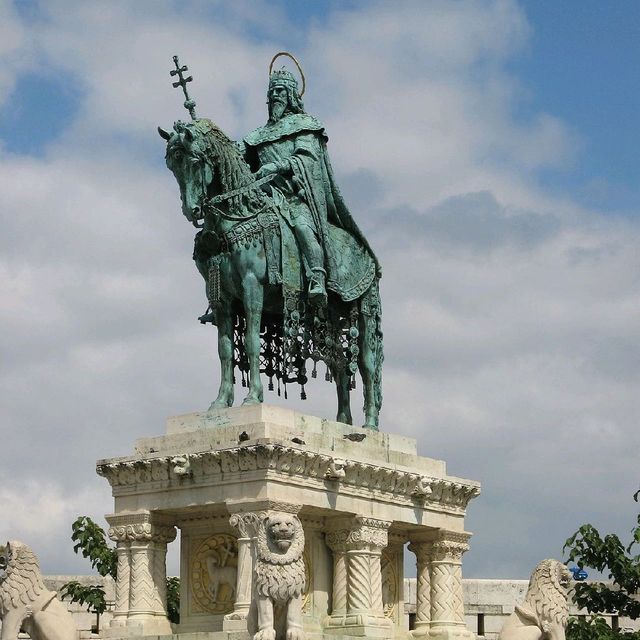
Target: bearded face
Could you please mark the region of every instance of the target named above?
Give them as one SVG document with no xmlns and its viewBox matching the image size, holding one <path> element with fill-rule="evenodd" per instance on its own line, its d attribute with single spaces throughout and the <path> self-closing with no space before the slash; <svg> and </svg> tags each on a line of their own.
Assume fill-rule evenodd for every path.
<svg viewBox="0 0 640 640">
<path fill-rule="evenodd" d="M 289 102 L 286 86 L 277 84 L 270 88 L 268 93 L 269 115 L 270 120 L 275 122 L 281 119 L 287 110 Z"/>
</svg>

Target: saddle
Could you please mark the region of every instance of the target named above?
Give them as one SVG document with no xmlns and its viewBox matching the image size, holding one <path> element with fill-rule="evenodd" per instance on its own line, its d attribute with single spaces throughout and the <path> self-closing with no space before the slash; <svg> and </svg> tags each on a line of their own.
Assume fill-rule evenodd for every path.
<svg viewBox="0 0 640 640">
<path fill-rule="evenodd" d="M 269 284 L 282 286 L 284 290 L 291 292 L 301 292 L 305 290 L 305 274 L 299 248 L 293 231 L 283 217 L 273 210 L 268 210 L 250 219 L 238 223 L 221 238 L 209 231 L 200 231 L 195 238 L 194 260 L 207 264 L 207 296 L 213 308 L 220 298 L 220 263 L 225 255 L 243 248 L 264 246 Z M 345 302 L 356 300 L 368 290 L 376 276 L 375 263 L 369 252 L 347 231 L 329 223 L 328 228 L 332 252 L 335 258 L 333 262 L 334 267 L 327 280 L 327 288 Z"/>
</svg>

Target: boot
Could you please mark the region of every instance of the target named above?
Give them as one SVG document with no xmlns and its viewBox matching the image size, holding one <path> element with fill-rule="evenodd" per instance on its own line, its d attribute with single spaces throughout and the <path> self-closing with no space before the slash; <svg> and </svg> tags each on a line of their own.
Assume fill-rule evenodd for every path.
<svg viewBox="0 0 640 640">
<path fill-rule="evenodd" d="M 321 268 L 314 268 L 310 278 L 308 294 L 310 303 L 315 306 L 319 307 L 323 307 L 327 305 L 327 295 L 325 285 L 325 280 L 326 272 Z"/>
</svg>

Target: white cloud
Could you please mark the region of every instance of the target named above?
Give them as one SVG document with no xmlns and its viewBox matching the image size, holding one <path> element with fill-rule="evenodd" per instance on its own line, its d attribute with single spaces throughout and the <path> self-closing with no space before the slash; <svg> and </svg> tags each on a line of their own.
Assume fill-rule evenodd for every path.
<svg viewBox="0 0 640 640">
<path fill-rule="evenodd" d="M 46 574 L 91 573 L 89 562 L 74 555 L 71 537 L 71 523 L 80 515 L 88 515 L 102 526 L 106 526 L 103 515 L 109 508 L 109 498 L 94 481 L 90 487 L 79 487 L 69 490 L 64 490 L 54 481 L 35 478 L 17 481 L 11 480 L 4 474 L 0 476 L 0 502 L 3 516 L 0 520 L 0 543 L 15 539 L 20 540 L 31 546 L 39 557 L 42 571 Z"/>
</svg>

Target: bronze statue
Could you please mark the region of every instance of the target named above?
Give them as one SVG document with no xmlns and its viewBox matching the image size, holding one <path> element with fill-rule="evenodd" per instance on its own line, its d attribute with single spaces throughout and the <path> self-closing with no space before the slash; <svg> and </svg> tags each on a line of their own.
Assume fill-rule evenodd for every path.
<svg viewBox="0 0 640 640">
<path fill-rule="evenodd" d="M 218 349 L 222 370 L 220 390 L 211 408 L 233 405 L 233 370 L 237 367 L 250 390 L 243 404 L 263 402 L 261 371 L 280 387 L 294 381 L 302 386 L 302 398 L 307 380 L 307 362 L 311 361 L 314 378 L 319 360 L 327 364 L 327 380 L 335 379 L 338 396 L 338 421 L 352 423 L 349 396 L 358 368 L 364 381 L 365 426 L 377 429 L 381 399 L 382 334 L 379 289 L 380 268 L 375 256 L 352 217 L 336 185 L 326 149 L 327 136 L 321 122 L 305 112 L 300 89 L 294 75 L 285 69 L 271 71 L 275 60 L 282 53 L 271 61 L 268 92 L 269 122 L 246 136 L 240 144 L 234 143 L 209 119 L 195 117 L 195 103 L 187 94 L 185 72 L 174 56 L 178 80 L 173 86 L 182 86 L 192 122 L 176 122 L 173 131 L 158 130 L 167 143 L 166 161 L 179 183 L 183 214 L 200 230 L 195 238 L 194 260 L 206 283 L 209 308 L 201 320 L 218 326 Z"/>
</svg>

